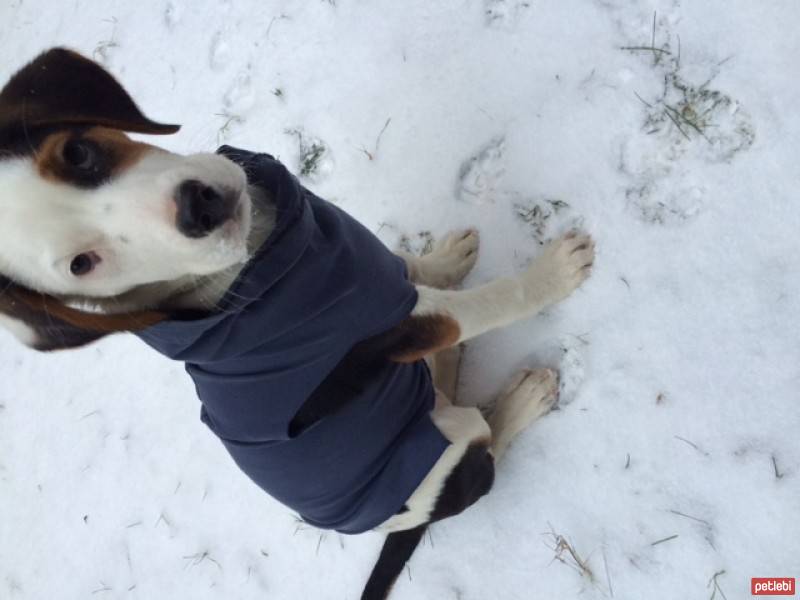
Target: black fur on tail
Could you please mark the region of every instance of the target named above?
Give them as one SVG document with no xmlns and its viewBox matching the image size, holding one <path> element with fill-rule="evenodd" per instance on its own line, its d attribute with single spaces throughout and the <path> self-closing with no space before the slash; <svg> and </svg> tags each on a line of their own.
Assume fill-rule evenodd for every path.
<svg viewBox="0 0 800 600">
<path fill-rule="evenodd" d="M 427 523 L 413 529 L 390 533 L 387 537 L 379 557 L 362 594 L 361 600 L 385 600 L 402 570 L 421 540 L 427 528 Z"/>
<path fill-rule="evenodd" d="M 488 448 L 488 442 L 477 442 L 469 446 L 464 455 L 448 476 L 434 508 L 429 517 L 429 522 L 412 529 L 389 534 L 385 542 L 362 595 L 360 600 L 385 600 L 392 588 L 395 581 L 421 540 L 429 524 L 459 514 L 491 490 L 494 479 L 494 459 Z"/>
</svg>

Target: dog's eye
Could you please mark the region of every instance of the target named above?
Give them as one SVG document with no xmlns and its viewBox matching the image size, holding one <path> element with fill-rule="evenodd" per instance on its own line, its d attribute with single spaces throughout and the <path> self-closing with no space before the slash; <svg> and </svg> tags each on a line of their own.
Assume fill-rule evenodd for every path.
<svg viewBox="0 0 800 600">
<path fill-rule="evenodd" d="M 95 252 L 88 252 L 86 253 L 81 253 L 73 258 L 70 264 L 70 272 L 76 276 L 81 276 L 91 272 L 101 259 Z"/>
<path fill-rule="evenodd" d="M 64 146 L 62 155 L 65 161 L 72 166 L 82 170 L 89 170 L 93 168 L 95 163 L 95 152 L 93 147 L 89 144 L 83 141 L 77 140 L 70 140 Z"/>
</svg>

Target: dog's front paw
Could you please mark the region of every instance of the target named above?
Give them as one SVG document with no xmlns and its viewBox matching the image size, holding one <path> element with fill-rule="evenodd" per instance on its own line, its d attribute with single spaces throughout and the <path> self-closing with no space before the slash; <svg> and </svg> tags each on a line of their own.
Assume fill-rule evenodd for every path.
<svg viewBox="0 0 800 600">
<path fill-rule="evenodd" d="M 422 282 L 427 285 L 439 288 L 451 287 L 460 283 L 472 269 L 477 259 L 480 240 L 478 232 L 473 229 L 464 230 L 451 232 L 436 244 L 433 250 L 419 259 L 419 266 Z"/>
<path fill-rule="evenodd" d="M 549 243 L 545 248 L 543 253 L 522 276 L 526 294 L 532 301 L 545 306 L 560 301 L 567 297 L 589 277 L 594 260 L 594 242 L 588 234 L 576 231 L 572 231 L 564 236 Z"/>
</svg>

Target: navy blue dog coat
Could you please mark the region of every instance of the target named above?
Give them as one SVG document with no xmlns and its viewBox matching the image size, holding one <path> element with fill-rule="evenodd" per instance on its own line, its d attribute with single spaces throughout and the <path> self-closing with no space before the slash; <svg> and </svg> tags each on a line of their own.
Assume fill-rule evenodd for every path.
<svg viewBox="0 0 800 600">
<path fill-rule="evenodd" d="M 250 184 L 267 189 L 277 206 L 276 227 L 227 292 L 218 311 L 198 319 L 164 321 L 137 333 L 146 343 L 170 358 L 184 362 L 202 403 L 201 418 L 221 440 L 239 467 L 261 488 L 315 526 L 356 534 L 375 527 L 398 512 L 449 444 L 430 419 L 435 399 L 430 374 L 423 360 L 406 365 L 382 360 L 358 388 L 346 390 L 351 399 L 337 412 L 325 417 L 295 436 L 288 427 L 298 410 L 358 342 L 395 327 L 409 315 L 418 299 L 414 286 L 408 281 L 404 262 L 389 251 L 372 233 L 334 206 L 302 187 L 283 165 L 270 156 L 223 147 L 218 151 L 244 168 Z"/>
</svg>

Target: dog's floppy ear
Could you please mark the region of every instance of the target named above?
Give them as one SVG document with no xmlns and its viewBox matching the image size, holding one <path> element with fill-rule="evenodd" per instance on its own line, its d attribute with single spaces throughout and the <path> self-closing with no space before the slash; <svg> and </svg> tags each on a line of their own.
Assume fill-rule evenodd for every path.
<svg viewBox="0 0 800 600">
<path fill-rule="evenodd" d="M 33 291 L 15 283 L 4 276 L 0 274 L 0 315 L 10 320 L 4 325 L 11 325 L 11 332 L 21 341 L 28 346 L 41 351 L 49 351 L 79 347 L 95 341 L 111 333 L 141 330 L 165 319 L 168 315 L 155 311 L 144 311 L 133 313 L 114 315 L 84 312 L 67 306 L 51 296 Z"/>
<path fill-rule="evenodd" d="M 96 63 L 75 52 L 62 48 L 54 48 L 42 54 L 15 74 L 0 92 L 0 130 L 16 126 L 29 130 L 40 126 L 67 125 L 100 125 L 125 131 L 149 134 L 169 134 L 177 132 L 180 125 L 160 124 L 145 117 L 128 94 L 113 76 Z"/>
</svg>

